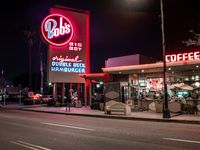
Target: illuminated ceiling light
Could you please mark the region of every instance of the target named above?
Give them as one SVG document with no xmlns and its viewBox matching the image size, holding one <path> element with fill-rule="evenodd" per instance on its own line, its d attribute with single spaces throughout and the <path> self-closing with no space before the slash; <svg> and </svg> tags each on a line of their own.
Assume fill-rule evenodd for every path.
<svg viewBox="0 0 200 150">
<path fill-rule="evenodd" d="M 169 72 L 171 69 L 172 68 L 168 68 Z"/>
<path fill-rule="evenodd" d="M 120 74 L 122 74 L 122 72 L 117 72 Z"/>
<path fill-rule="evenodd" d="M 102 81 L 98 83 L 102 85 L 104 83 Z"/>
<path fill-rule="evenodd" d="M 199 82 L 195 82 L 195 86 L 198 87 L 200 87 L 200 83 Z"/>
<path fill-rule="evenodd" d="M 199 68 L 199 65 L 196 65 L 196 68 Z"/>
<path fill-rule="evenodd" d="M 96 84 L 96 87 L 99 88 L 100 88 L 100 84 Z"/>
<path fill-rule="evenodd" d="M 195 81 L 199 80 L 199 76 L 197 74 L 195 77 Z"/>
<path fill-rule="evenodd" d="M 141 72 L 144 72 L 144 70 L 141 70 Z"/>
</svg>

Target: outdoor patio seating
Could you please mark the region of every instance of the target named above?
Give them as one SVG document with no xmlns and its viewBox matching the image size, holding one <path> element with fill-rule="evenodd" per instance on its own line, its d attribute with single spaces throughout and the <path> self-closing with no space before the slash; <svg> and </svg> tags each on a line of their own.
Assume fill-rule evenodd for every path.
<svg viewBox="0 0 200 150">
<path fill-rule="evenodd" d="M 111 114 L 113 112 L 122 112 L 126 115 L 132 114 L 131 113 L 131 107 L 128 105 L 121 102 L 118 102 L 114 100 L 112 100 L 105 103 L 105 114 Z"/>
</svg>

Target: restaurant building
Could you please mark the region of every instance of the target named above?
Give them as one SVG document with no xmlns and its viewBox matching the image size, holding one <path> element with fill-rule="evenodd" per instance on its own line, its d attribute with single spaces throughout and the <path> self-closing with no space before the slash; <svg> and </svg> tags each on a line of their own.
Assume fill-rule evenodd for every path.
<svg viewBox="0 0 200 150">
<path fill-rule="evenodd" d="M 44 40 L 48 45 L 48 81 L 53 83 L 53 97 L 57 100 L 60 94 L 62 105 L 64 102 L 65 95 L 70 98 L 74 96 L 73 93 L 78 93 L 79 97 L 77 102 L 85 106 L 93 104 L 92 98 L 100 92 L 103 97 L 103 101 L 106 102 L 112 100 L 119 101 L 125 103 L 129 100 L 135 106 L 139 106 L 141 99 L 148 99 L 152 100 L 157 99 L 163 99 L 163 62 L 157 62 L 153 59 L 139 54 L 125 56 L 110 58 L 105 61 L 105 68 L 102 68 L 103 73 L 90 74 L 90 12 L 87 11 L 74 9 L 61 6 L 54 6 L 49 11 L 49 15 L 44 18 L 41 25 L 41 34 Z M 190 96 L 191 90 L 194 94 L 194 89 L 197 89 L 195 97 L 197 99 L 199 94 L 198 89 L 200 86 L 200 73 L 199 69 L 200 65 L 200 51 L 198 50 L 189 52 L 166 55 L 166 67 L 167 65 L 166 81 L 168 86 L 167 90 L 169 97 L 183 97 L 185 98 Z M 104 90 L 95 90 L 101 88 Z"/>
<path fill-rule="evenodd" d="M 102 67 L 103 73 L 99 74 L 86 74 L 81 76 L 87 79 L 93 79 L 89 81 L 95 80 L 95 78 L 97 82 L 104 81 L 104 88 L 103 92 L 104 98 L 104 103 L 110 100 L 114 100 L 126 103 L 127 100 L 131 100 L 134 105 L 139 107 L 141 100 L 144 99 L 148 100 L 163 99 L 163 62 L 161 61 L 157 62 L 153 59 L 144 56 L 139 54 L 134 54 L 136 55 L 132 55 L 117 57 L 110 58 L 105 61 L 105 68 Z M 174 54 L 166 55 L 166 65 L 167 69 L 166 74 L 167 90 L 170 101 L 173 97 L 179 98 L 189 98 L 195 91 L 195 98 L 193 94 L 193 98 L 198 99 L 200 83 L 200 50 L 194 50 L 196 51 Z"/>
</svg>

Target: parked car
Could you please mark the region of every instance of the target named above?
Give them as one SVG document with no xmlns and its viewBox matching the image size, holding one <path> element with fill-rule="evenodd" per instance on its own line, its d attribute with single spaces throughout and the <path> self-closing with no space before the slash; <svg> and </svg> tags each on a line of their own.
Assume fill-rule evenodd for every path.
<svg viewBox="0 0 200 150">
<path fill-rule="evenodd" d="M 33 95 L 32 97 L 27 97 L 23 99 L 23 101 L 24 105 L 28 105 L 41 104 L 42 103 L 42 99 L 41 96 L 37 95 Z"/>
</svg>

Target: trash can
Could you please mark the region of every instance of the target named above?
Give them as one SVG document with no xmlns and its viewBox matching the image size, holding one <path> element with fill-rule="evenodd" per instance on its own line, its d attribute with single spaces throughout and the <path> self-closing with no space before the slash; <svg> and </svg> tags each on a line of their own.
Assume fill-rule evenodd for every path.
<svg viewBox="0 0 200 150">
<path fill-rule="evenodd" d="M 100 103 L 99 106 L 101 111 L 102 110 L 103 112 L 104 108 L 104 103 Z"/>
</svg>

